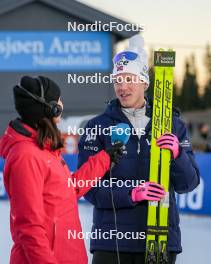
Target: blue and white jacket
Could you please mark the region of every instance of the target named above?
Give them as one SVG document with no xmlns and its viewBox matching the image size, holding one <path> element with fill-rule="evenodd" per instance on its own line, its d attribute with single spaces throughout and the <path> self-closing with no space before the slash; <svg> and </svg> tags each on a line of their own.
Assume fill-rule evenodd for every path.
<svg viewBox="0 0 211 264">
<path fill-rule="evenodd" d="M 170 201 L 169 214 L 169 233 L 168 250 L 178 253 L 182 251 L 181 242 L 181 235 L 179 225 L 179 219 L 178 210 L 176 205 L 175 192 L 180 194 L 190 192 L 197 187 L 200 181 L 199 172 L 187 133 L 186 127 L 177 110 L 173 109 L 173 119 L 172 132 L 178 137 L 180 144 L 180 154 L 177 159 L 171 161 L 170 174 L 170 192 L 169 197 Z M 147 202 L 134 203 L 131 199 L 130 193 L 133 187 L 126 184 L 121 187 L 117 184 L 112 186 L 117 217 L 117 231 L 126 234 L 133 234 L 133 239 L 122 238 L 118 240 L 119 250 L 122 252 L 145 252 L 146 243 L 146 239 L 138 239 L 134 234 L 144 234 L 140 232 L 146 232 L 147 224 Z M 146 115 L 151 118 L 145 129 L 145 134 L 140 138 L 136 135 L 131 135 L 126 146 L 127 154 L 123 156 L 119 162 L 112 170 L 112 178 L 124 181 L 128 180 L 149 181 L 150 155 L 151 127 L 152 106 L 147 101 L 146 111 Z M 99 250 L 106 251 L 116 251 L 115 236 L 111 236 L 112 239 L 107 239 L 107 236 L 101 236 L 111 230 L 115 230 L 114 219 L 114 215 L 112 205 L 110 188 L 101 186 L 99 187 L 94 187 L 86 194 L 85 199 L 89 201 L 94 207 L 92 232 L 98 232 L 99 236 L 95 239 L 91 239 L 91 252 Z M 86 128 L 92 128 L 101 126 L 101 129 L 113 126 L 119 123 L 128 123 L 132 129 L 132 126 L 129 120 L 123 113 L 118 98 L 109 103 L 104 113 L 94 118 L 88 122 Z M 83 135 L 80 140 L 79 145 L 79 168 L 89 157 L 97 152 L 110 146 L 111 142 L 110 136 L 100 135 Z M 109 172 L 102 180 L 109 180 Z"/>
</svg>

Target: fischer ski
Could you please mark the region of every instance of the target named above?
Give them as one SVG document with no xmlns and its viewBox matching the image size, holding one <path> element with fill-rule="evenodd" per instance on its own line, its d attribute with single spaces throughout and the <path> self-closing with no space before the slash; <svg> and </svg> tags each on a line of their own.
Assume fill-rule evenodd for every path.
<svg viewBox="0 0 211 264">
<path fill-rule="evenodd" d="M 173 82 L 173 68 L 175 65 L 175 52 L 159 50 L 154 53 L 155 76 L 154 89 L 153 104 L 152 127 L 151 143 L 150 166 L 150 170 L 149 181 L 159 183 L 164 187 L 166 194 L 165 198 L 158 202 L 148 202 L 147 234 L 146 243 L 146 253 L 145 264 L 168 264 L 167 244 L 168 240 L 168 219 L 169 197 L 169 187 L 171 152 L 166 149 L 160 149 L 156 144 L 156 140 L 163 134 L 168 132 L 171 133 L 172 127 L 172 116 Z"/>
</svg>

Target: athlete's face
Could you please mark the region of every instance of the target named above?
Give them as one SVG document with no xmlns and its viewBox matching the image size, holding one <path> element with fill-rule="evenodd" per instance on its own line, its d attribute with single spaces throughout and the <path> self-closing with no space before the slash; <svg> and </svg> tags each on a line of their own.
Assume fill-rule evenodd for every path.
<svg viewBox="0 0 211 264">
<path fill-rule="evenodd" d="M 123 73 L 115 76 L 114 87 L 116 95 L 120 102 L 123 107 L 132 108 L 141 108 L 144 104 L 144 91 L 147 86 L 147 84 L 141 81 L 139 77 L 139 76 L 133 74 L 127 73 Z"/>
<path fill-rule="evenodd" d="M 61 114 L 60 116 L 56 117 L 53 118 L 54 123 L 56 123 L 56 124 L 60 122 L 61 118 Z M 58 103 L 62 108 L 63 110 L 63 104 L 61 100 L 61 98 L 59 98 Z"/>
</svg>

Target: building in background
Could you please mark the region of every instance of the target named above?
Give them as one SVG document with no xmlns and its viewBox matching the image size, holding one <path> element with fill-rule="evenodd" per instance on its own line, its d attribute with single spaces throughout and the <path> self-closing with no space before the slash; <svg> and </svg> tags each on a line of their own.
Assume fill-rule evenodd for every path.
<svg viewBox="0 0 211 264">
<path fill-rule="evenodd" d="M 64 117 L 72 115 L 78 116 L 86 114 L 96 114 L 105 108 L 105 102 L 114 96 L 112 84 L 100 83 L 78 83 L 83 81 L 83 77 L 97 73 L 101 73 L 101 76 L 109 75 L 112 69 L 112 57 L 115 45 L 119 41 L 123 40 L 132 36 L 136 32 L 132 31 L 119 31 L 115 30 L 112 32 L 94 31 L 90 32 L 80 31 L 68 31 L 68 21 L 72 26 L 79 25 L 93 24 L 97 21 L 106 24 L 113 22 L 124 25 L 127 23 L 76 1 L 70 0 L 54 1 L 56 0 L 2 0 L 0 3 L 0 78 L 1 82 L 0 91 L 0 134 L 2 134 L 10 119 L 17 117 L 14 109 L 12 91 L 13 85 L 17 83 L 22 75 L 47 75 L 61 86 L 62 92 L 62 99 L 65 106 L 64 113 Z M 68 84 L 68 72 L 73 77 Z M 73 84 L 76 79 L 77 84 Z M 84 27 L 80 26 L 80 30 Z"/>
</svg>

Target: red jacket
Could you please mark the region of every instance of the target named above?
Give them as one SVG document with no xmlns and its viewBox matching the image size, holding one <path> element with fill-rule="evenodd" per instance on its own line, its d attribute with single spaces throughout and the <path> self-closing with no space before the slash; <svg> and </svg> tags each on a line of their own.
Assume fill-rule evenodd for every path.
<svg viewBox="0 0 211 264">
<path fill-rule="evenodd" d="M 43 151 L 36 145 L 36 132 L 28 126 L 17 121 L 11 123 L 0 141 L 0 155 L 6 160 L 4 170 L 4 183 L 9 196 L 11 208 L 10 217 L 11 232 L 14 243 L 11 253 L 10 264 L 87 264 L 87 257 L 84 242 L 80 236 L 76 239 L 68 238 L 68 230 L 78 233 L 82 231 L 78 211 L 77 199 L 86 193 L 90 188 L 90 186 L 76 188 L 72 185 L 68 186 L 68 178 L 72 176 L 72 182 L 81 180 L 101 178 L 109 168 L 110 164 L 110 158 L 104 150 L 89 158 L 88 162 L 83 165 L 78 171 L 71 175 L 69 170 L 62 158 L 59 151 L 51 151 L 47 144 Z"/>
</svg>

